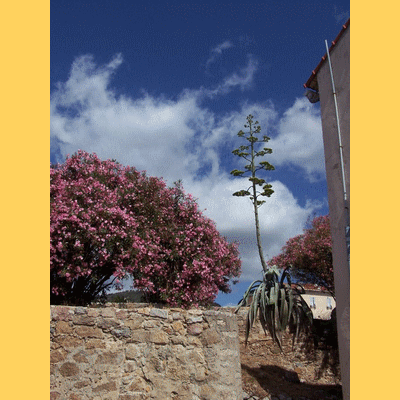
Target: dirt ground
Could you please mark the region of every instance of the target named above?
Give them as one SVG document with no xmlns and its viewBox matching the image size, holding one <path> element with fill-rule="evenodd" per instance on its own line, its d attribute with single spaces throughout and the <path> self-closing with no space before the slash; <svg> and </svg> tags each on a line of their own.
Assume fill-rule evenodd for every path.
<svg viewBox="0 0 400 400">
<path fill-rule="evenodd" d="M 257 396 L 262 399 L 269 395 L 279 398 L 279 394 L 285 396 L 280 398 L 289 398 L 303 400 L 318 400 L 325 399 L 338 400 L 343 398 L 340 377 L 338 350 L 320 343 L 316 350 L 314 344 L 309 341 L 297 346 L 297 350 L 292 351 L 291 342 L 287 338 L 283 354 L 267 337 L 263 340 L 249 341 L 246 348 L 244 343 L 240 343 L 243 390 L 248 394 Z"/>
</svg>

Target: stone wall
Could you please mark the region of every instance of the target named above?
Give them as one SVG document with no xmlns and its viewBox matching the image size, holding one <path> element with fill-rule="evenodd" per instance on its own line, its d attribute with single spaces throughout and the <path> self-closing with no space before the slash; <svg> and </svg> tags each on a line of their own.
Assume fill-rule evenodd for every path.
<svg viewBox="0 0 400 400">
<path fill-rule="evenodd" d="M 128 304 L 125 308 L 108 307 L 104 308 L 95 308 L 51 306 L 51 400 L 99 400 L 174 399 L 189 400 L 208 399 L 212 400 L 219 399 L 233 400 L 242 399 L 242 387 L 237 317 L 228 311 L 206 310 L 187 310 L 150 307 L 149 305 Z"/>
</svg>

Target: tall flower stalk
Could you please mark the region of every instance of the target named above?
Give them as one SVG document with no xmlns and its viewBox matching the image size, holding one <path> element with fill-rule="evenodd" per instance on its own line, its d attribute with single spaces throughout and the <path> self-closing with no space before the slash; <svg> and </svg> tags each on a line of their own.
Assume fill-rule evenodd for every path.
<svg viewBox="0 0 400 400">
<path fill-rule="evenodd" d="M 251 182 L 251 186 L 246 190 L 237 191 L 232 195 L 242 197 L 249 196 L 253 204 L 256 230 L 257 245 L 262 268 L 265 273 L 268 269 L 263 253 L 260 230 L 259 217 L 258 210 L 260 206 L 266 202 L 258 199 L 263 196 L 270 197 L 274 192 L 272 189 L 272 185 L 268 184 L 265 180 L 257 177 L 256 174 L 259 170 L 271 171 L 275 169 L 273 165 L 266 161 L 262 161 L 256 165 L 256 158 L 265 156 L 272 153 L 272 149 L 265 147 L 257 151 L 256 147 L 261 143 L 266 143 L 271 139 L 265 134 L 261 140 L 255 135 L 260 134 L 261 128 L 258 121 L 253 122 L 253 115 L 247 115 L 247 123 L 243 126 L 249 129 L 248 132 L 239 131 L 237 135 L 246 139 L 250 143 L 247 145 L 242 145 L 237 149 L 235 149 L 232 153 L 244 159 L 250 163 L 245 166 L 246 171 L 236 170 L 231 171 L 232 175 L 242 177 L 245 173 L 250 173 L 249 181 Z M 259 187 L 262 187 L 262 191 L 258 191 Z"/>
<path fill-rule="evenodd" d="M 239 146 L 232 153 L 246 160 L 249 164 L 245 165 L 245 171 L 236 169 L 231 171 L 231 175 L 242 177 L 247 173 L 251 176 L 247 179 L 252 183 L 247 189 L 238 191 L 232 195 L 242 197 L 248 196 L 252 202 L 254 211 L 257 245 L 261 264 L 263 271 L 263 279 L 254 281 L 245 293 L 235 312 L 250 302 L 246 325 L 245 340 L 247 345 L 249 333 L 258 314 L 260 322 L 265 332 L 269 332 L 274 342 L 282 349 L 282 334 L 290 323 L 296 328 L 293 338 L 293 345 L 298 337 L 301 325 L 305 325 L 304 320 L 312 321 L 312 313 L 308 306 L 301 296 L 301 291 L 292 285 L 290 274 L 290 266 L 284 270 L 280 277 L 277 269 L 273 267 L 268 267 L 264 257 L 261 239 L 258 209 L 266 202 L 260 197 L 270 197 L 274 192 L 271 185 L 263 179 L 255 176 L 260 170 L 271 171 L 275 169 L 273 165 L 266 161 L 256 162 L 256 159 L 272 153 L 272 149 L 259 146 L 269 141 L 269 137 L 264 134 L 261 140 L 257 135 L 261 132 L 261 128 L 258 121 L 253 122 L 254 117 L 250 114 L 244 127 L 249 129 L 246 133 L 240 129 L 238 136 L 247 140 L 248 144 Z"/>
</svg>

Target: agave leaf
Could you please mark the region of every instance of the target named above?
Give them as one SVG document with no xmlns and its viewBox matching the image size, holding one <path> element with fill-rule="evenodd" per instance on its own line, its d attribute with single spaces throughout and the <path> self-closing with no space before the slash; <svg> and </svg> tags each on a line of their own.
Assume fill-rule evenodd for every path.
<svg viewBox="0 0 400 400">
<path fill-rule="evenodd" d="M 274 326 L 273 320 L 274 316 L 274 306 L 269 304 L 269 295 L 268 291 L 271 287 L 266 282 L 262 282 L 264 283 L 260 285 L 259 291 L 260 289 L 259 310 L 258 308 L 260 322 L 266 335 L 267 331 L 268 331 L 274 341 L 277 341 Z"/>
<path fill-rule="evenodd" d="M 248 339 L 250 330 L 251 326 L 250 328 L 249 314 L 248 312 L 247 316 L 246 321 L 245 340 L 245 346 L 247 346 Z"/>
<path fill-rule="evenodd" d="M 245 341 L 245 345 L 247 345 L 249 334 L 254 322 L 255 318 L 257 314 L 257 305 L 259 296 L 258 296 L 260 285 L 263 282 L 258 280 L 253 282 L 247 290 L 241 302 L 235 311 L 237 312 L 241 305 L 241 304 L 245 302 L 250 294 L 253 294 L 253 298 L 247 314 L 246 323 Z"/>
<path fill-rule="evenodd" d="M 266 286 L 264 282 L 261 286 L 260 306 L 259 313 L 259 318 L 265 334 L 267 329 L 265 320 L 266 310 L 267 310 L 268 298 L 266 295 Z"/>
<path fill-rule="evenodd" d="M 291 282 L 290 271 L 289 273 L 290 266 L 288 267 L 286 267 L 282 273 L 280 283 L 282 287 L 285 279 L 287 279 L 289 287 L 291 287 Z"/>
<path fill-rule="evenodd" d="M 280 288 L 279 291 L 279 296 L 280 314 L 279 312 L 280 317 L 280 321 L 282 322 L 284 314 L 284 307 L 286 299 L 285 293 L 285 289 L 284 288 Z"/>
<path fill-rule="evenodd" d="M 302 312 L 308 319 L 311 325 L 313 322 L 313 315 L 311 310 L 306 302 L 302 297 L 303 296 L 299 295 L 297 297 L 298 302 L 298 306 L 299 306 Z"/>
<path fill-rule="evenodd" d="M 269 289 L 269 303 L 270 305 L 274 305 L 275 303 L 276 296 L 275 295 L 275 286 L 270 286 Z"/>
<path fill-rule="evenodd" d="M 255 319 L 257 315 L 257 311 L 260 291 L 258 286 L 257 291 L 253 294 L 253 298 L 249 308 L 248 314 L 247 315 L 246 330 L 245 345 L 247 345 L 249 333 L 253 325 Z"/>
<path fill-rule="evenodd" d="M 269 305 L 268 307 L 267 305 L 265 316 L 264 314 L 265 324 L 270 334 L 273 341 L 276 341 L 276 335 L 275 330 L 276 332 L 274 321 L 274 307 L 273 305 Z"/>
<path fill-rule="evenodd" d="M 234 312 L 236 314 L 241 307 L 246 305 L 247 300 L 250 294 L 252 294 L 257 287 L 257 285 L 261 284 L 263 282 L 260 280 L 255 280 L 257 281 L 253 281 L 248 288 L 242 298 Z"/>
<path fill-rule="evenodd" d="M 256 317 L 259 306 L 262 289 L 262 283 L 257 289 L 253 297 L 253 300 L 252 305 L 254 317 L 255 315 Z"/>
<path fill-rule="evenodd" d="M 259 319 L 265 334 L 267 333 L 267 332 L 268 326 L 267 328 L 265 317 L 265 313 L 260 306 L 259 311 Z"/>
<path fill-rule="evenodd" d="M 280 311 L 281 329 L 283 332 L 286 328 L 288 323 L 289 317 L 288 308 L 288 302 L 285 288 L 281 288 L 280 290 L 281 294 L 280 305 Z"/>
<path fill-rule="evenodd" d="M 295 345 L 295 344 L 298 340 L 299 336 L 300 324 L 299 312 L 297 308 L 295 308 L 293 314 L 295 321 L 294 321 L 296 328 L 295 334 L 293 335 L 292 344 L 292 350 L 294 349 Z"/>
<path fill-rule="evenodd" d="M 269 299 L 270 304 L 275 306 L 275 312 L 279 312 L 278 307 L 279 286 L 279 285 L 280 284 L 275 283 L 270 289 L 270 301 Z"/>
<path fill-rule="evenodd" d="M 259 305 L 261 293 L 262 287 L 262 283 L 257 289 L 254 295 L 253 296 L 253 300 L 251 306 L 251 307 L 254 317 L 256 317 Z"/>
<path fill-rule="evenodd" d="M 292 314 L 294 301 L 293 295 L 293 291 L 292 291 L 291 287 L 289 287 L 288 292 L 288 318 L 287 323 L 289 323 L 290 318 Z"/>
<path fill-rule="evenodd" d="M 279 297 L 279 283 L 275 281 L 275 289 L 274 310 L 274 322 L 276 326 L 275 331 L 275 337 L 277 342 L 282 352 L 282 347 L 281 342 L 282 334 L 280 321 L 279 310 L 279 303 L 278 305 Z"/>
<path fill-rule="evenodd" d="M 263 313 L 264 314 L 265 314 L 268 303 L 269 305 L 268 297 L 266 293 L 266 284 L 263 282 L 261 286 L 261 297 L 260 299 L 261 309 Z"/>
</svg>

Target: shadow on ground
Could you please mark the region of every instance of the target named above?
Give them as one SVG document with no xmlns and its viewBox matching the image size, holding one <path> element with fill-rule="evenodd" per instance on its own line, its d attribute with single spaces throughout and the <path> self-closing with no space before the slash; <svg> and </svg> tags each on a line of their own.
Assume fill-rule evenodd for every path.
<svg viewBox="0 0 400 400">
<path fill-rule="evenodd" d="M 343 399 L 342 394 L 342 389 L 341 385 L 315 384 L 305 383 L 301 383 L 297 373 L 274 365 L 262 365 L 259 367 L 252 368 L 242 363 L 242 372 L 244 371 L 250 376 L 257 381 L 263 390 L 271 395 L 279 398 L 279 394 L 296 399 L 301 399 L 320 400 L 324 399 L 339 400 Z"/>
</svg>

